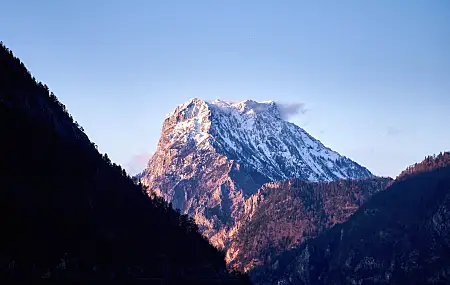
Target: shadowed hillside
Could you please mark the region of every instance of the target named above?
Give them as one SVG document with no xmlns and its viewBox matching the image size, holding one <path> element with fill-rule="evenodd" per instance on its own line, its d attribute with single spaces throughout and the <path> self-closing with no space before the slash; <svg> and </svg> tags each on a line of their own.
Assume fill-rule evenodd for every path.
<svg viewBox="0 0 450 285">
<path fill-rule="evenodd" d="M 448 158 L 449 152 L 433 157 L 429 157 L 422 162 L 408 169 L 408 175 L 403 175 L 384 191 L 376 194 L 366 203 L 346 222 L 333 228 L 314 239 L 308 241 L 297 248 L 284 253 L 271 261 L 269 265 L 254 270 L 251 274 L 257 284 L 448 284 L 450 277 L 450 169 Z"/>
<path fill-rule="evenodd" d="M 2 230 L 2 241 L 0 245 L 0 278 L 44 278 L 81 281 L 96 280 L 102 281 L 122 279 L 155 278 L 155 282 L 196 283 L 214 284 L 220 281 L 224 284 L 246 284 L 245 276 L 232 276 L 226 270 L 223 254 L 210 245 L 198 232 L 198 226 L 186 215 L 180 215 L 161 199 L 148 197 L 140 186 L 136 185 L 121 167 L 111 162 L 106 154 L 101 155 L 79 126 L 68 113 L 65 107 L 47 87 L 33 78 L 22 63 L 2 44 L 0 48 L 0 127 L 2 134 L 0 142 L 0 226 Z"/>
</svg>

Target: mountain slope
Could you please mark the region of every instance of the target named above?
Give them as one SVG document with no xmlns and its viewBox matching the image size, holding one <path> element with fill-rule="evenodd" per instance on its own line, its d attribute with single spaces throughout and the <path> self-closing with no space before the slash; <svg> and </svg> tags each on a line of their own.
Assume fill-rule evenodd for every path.
<svg viewBox="0 0 450 285">
<path fill-rule="evenodd" d="M 267 183 L 255 194 L 248 199 L 246 205 L 246 213 L 239 223 L 228 250 L 227 262 L 233 270 L 247 271 L 255 266 L 259 266 L 268 263 L 275 257 L 285 251 L 297 246 L 306 240 L 313 238 L 336 224 L 344 222 L 365 202 L 374 194 L 383 190 L 392 179 L 388 178 L 371 178 L 362 180 L 344 180 L 332 182 L 306 182 L 296 179 L 280 182 Z"/>
<path fill-rule="evenodd" d="M 428 165 L 436 165 L 423 171 L 420 166 L 415 172 L 408 171 L 409 175 L 396 181 L 387 189 L 375 195 L 366 203 L 346 222 L 333 228 L 316 238 L 306 242 L 298 248 L 285 253 L 271 261 L 270 265 L 255 270 L 251 273 L 257 284 L 447 284 L 450 277 L 450 166 L 446 160 L 449 153 L 429 159 L 415 166 Z"/>
<path fill-rule="evenodd" d="M 443 167 L 450 165 L 450 152 L 442 152 L 437 155 L 428 156 L 421 162 L 410 166 L 406 169 L 400 173 L 396 179 L 398 181 L 406 178 L 413 175 L 423 172 L 432 171 L 438 168 Z"/>
<path fill-rule="evenodd" d="M 327 148 L 299 127 L 282 119 L 277 104 L 271 101 L 258 103 L 250 100 L 236 103 L 218 100 L 211 102 L 206 102 L 199 99 L 194 99 L 178 107 L 165 119 L 157 150 L 150 161 L 144 175 L 143 182 L 154 192 L 173 204 L 173 206 L 194 217 L 202 232 L 217 246 L 225 247 L 229 229 L 243 214 L 245 200 L 259 189 L 265 183 L 294 177 L 308 181 L 331 181 L 343 178 L 355 179 L 373 177 L 367 169 Z"/>
<path fill-rule="evenodd" d="M 225 269 L 224 255 L 211 246 L 199 233 L 196 224 L 185 215 L 181 215 L 172 210 L 162 199 L 150 199 L 119 166 L 111 162 L 106 154 L 102 156 L 55 96 L 45 85 L 36 82 L 20 61 L 1 44 L 0 49 L 0 128 L 3 134 L 0 143 L 0 190 L 0 226 L 2 230 L 2 241 L 0 245 L 0 279 L 17 278 L 27 280 L 42 278 L 84 281 L 95 280 L 101 283 L 114 279 L 156 278 L 156 282 L 172 280 L 183 284 L 202 278 L 208 285 L 213 281 L 246 283 L 245 278 L 231 276 Z"/>
</svg>

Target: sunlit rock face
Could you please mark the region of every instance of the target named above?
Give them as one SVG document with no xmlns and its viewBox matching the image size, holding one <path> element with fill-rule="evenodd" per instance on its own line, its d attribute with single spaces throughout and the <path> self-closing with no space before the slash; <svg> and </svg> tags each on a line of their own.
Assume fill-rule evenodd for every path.
<svg viewBox="0 0 450 285">
<path fill-rule="evenodd" d="M 150 160 L 141 181 L 148 186 L 149 190 L 171 202 L 173 207 L 194 217 L 204 235 L 208 237 L 213 244 L 221 248 L 227 248 L 239 222 L 242 217 L 252 211 L 252 200 L 248 200 L 264 183 L 288 179 L 293 177 L 306 181 L 331 181 L 341 179 L 356 179 L 372 177 L 371 173 L 365 168 L 326 147 L 319 141 L 310 136 L 305 130 L 283 119 L 276 103 L 272 101 L 258 102 L 248 100 L 241 102 L 234 102 L 217 100 L 209 102 L 198 99 L 193 99 L 179 106 L 165 118 L 157 150 Z"/>
</svg>

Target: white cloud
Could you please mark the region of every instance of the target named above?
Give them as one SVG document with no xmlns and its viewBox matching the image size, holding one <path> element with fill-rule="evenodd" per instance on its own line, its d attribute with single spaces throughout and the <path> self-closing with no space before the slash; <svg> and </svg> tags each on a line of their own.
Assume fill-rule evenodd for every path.
<svg viewBox="0 0 450 285">
<path fill-rule="evenodd" d="M 284 103 L 276 102 L 279 111 L 282 118 L 282 119 L 287 120 L 295 116 L 300 114 L 304 114 L 309 110 L 305 108 L 305 103 L 300 102 L 288 103 Z"/>
</svg>

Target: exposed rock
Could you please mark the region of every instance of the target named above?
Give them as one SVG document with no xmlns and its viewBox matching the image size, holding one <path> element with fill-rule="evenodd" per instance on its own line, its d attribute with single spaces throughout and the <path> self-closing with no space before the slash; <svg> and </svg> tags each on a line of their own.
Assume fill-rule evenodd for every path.
<svg viewBox="0 0 450 285">
<path fill-rule="evenodd" d="M 240 102 L 230 102 L 217 100 L 213 102 L 206 102 L 199 99 L 194 99 L 178 107 L 166 117 L 156 152 L 151 159 L 142 179 L 151 191 L 171 202 L 173 207 L 191 215 L 199 225 L 201 230 L 213 244 L 221 248 L 226 248 L 230 236 L 234 235 L 236 223 L 245 215 L 249 218 L 248 212 L 254 211 L 255 201 L 245 201 L 265 183 L 295 177 L 308 181 L 329 181 L 345 178 L 355 179 L 373 177 L 367 169 L 327 148 L 299 127 L 282 119 L 276 103 L 272 101 L 259 103 L 251 100 Z"/>
</svg>

